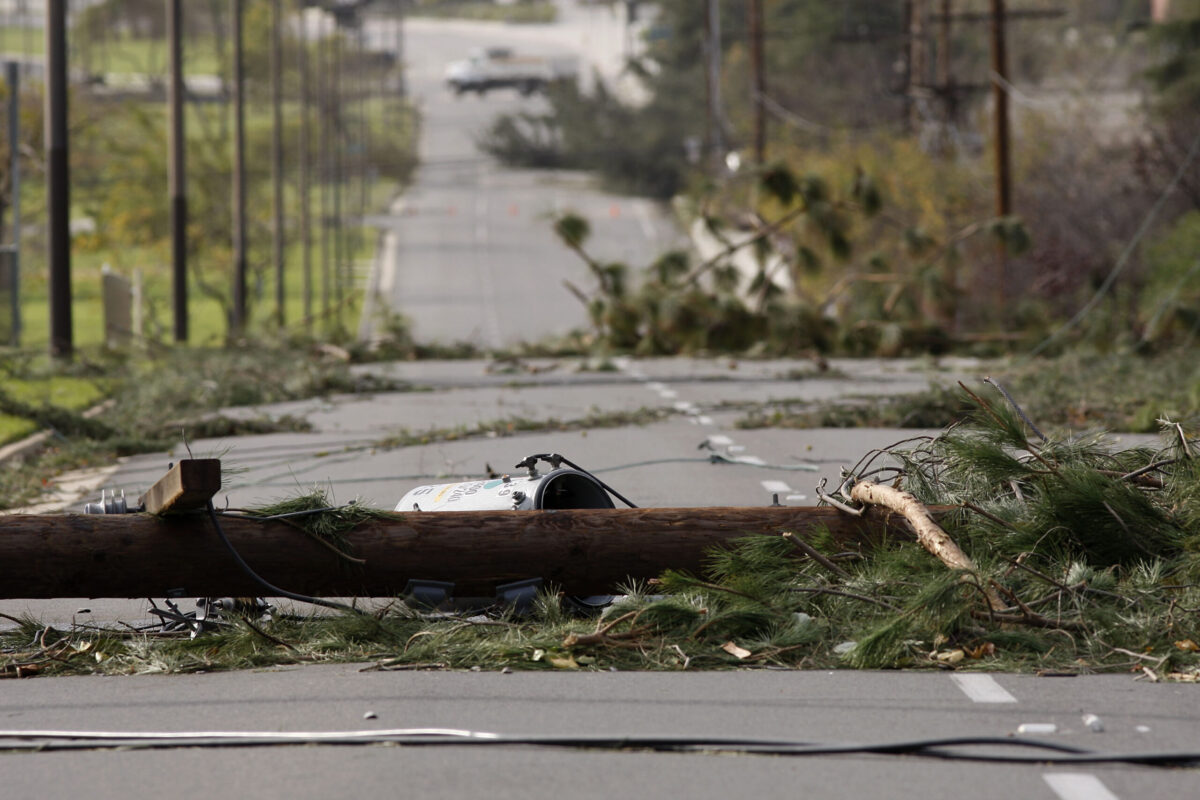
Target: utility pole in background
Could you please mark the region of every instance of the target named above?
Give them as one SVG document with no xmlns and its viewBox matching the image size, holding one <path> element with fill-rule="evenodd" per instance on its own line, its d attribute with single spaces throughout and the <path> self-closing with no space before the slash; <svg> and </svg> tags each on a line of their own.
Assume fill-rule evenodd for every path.
<svg viewBox="0 0 1200 800">
<path fill-rule="evenodd" d="M 281 0 L 271 0 L 270 68 L 273 115 L 272 138 L 273 228 L 273 251 L 275 286 L 275 310 L 276 324 L 282 328 L 285 323 L 283 176 L 282 107 L 282 83 Z"/>
<path fill-rule="evenodd" d="M 319 120 L 318 133 L 319 198 L 322 272 L 321 277 L 321 304 L 322 318 L 327 325 L 331 308 L 331 249 L 330 234 L 332 227 L 330 217 L 330 184 L 332 176 L 331 141 L 331 102 L 330 46 L 326 28 L 326 14 L 321 12 L 317 46 L 318 62 L 318 104 Z"/>
<path fill-rule="evenodd" d="M 11 322 L 10 345 L 15 347 L 20 345 L 21 325 L 20 292 L 21 219 L 20 198 L 21 183 L 20 166 L 20 65 L 14 61 L 7 61 L 5 65 L 5 75 L 9 93 L 8 118 L 11 205 L 12 213 L 12 244 L 9 250 L 10 286 L 10 316 Z"/>
<path fill-rule="evenodd" d="M 752 93 L 754 105 L 754 125 L 753 140 L 755 165 L 762 166 L 765 161 L 766 133 L 765 99 L 763 13 L 762 0 L 749 0 L 748 8 L 750 47 L 750 62 L 752 78 Z"/>
<path fill-rule="evenodd" d="M 994 105 L 995 162 L 996 180 L 996 213 L 999 218 L 1011 214 L 1011 187 L 1008 103 L 1008 80 L 1005 32 L 1006 16 L 1004 0 L 991 0 L 991 80 Z"/>
<path fill-rule="evenodd" d="M 711 162 L 716 169 L 720 170 L 725 148 L 722 128 L 720 83 L 722 51 L 719 0 L 708 0 L 706 17 L 707 51 L 708 58 L 706 74 L 709 126 L 708 144 Z"/>
<path fill-rule="evenodd" d="M 308 53 L 308 19 L 306 10 L 302 8 L 300 14 L 299 42 L 298 53 L 301 102 L 300 107 L 301 118 L 299 129 L 299 176 L 300 222 L 302 247 L 303 313 L 306 331 L 311 334 L 312 328 L 312 240 L 310 206 L 310 179 L 309 166 L 311 103 L 311 92 Z"/>
<path fill-rule="evenodd" d="M 47 255 L 49 279 L 50 353 L 53 357 L 67 359 L 73 355 L 73 333 L 70 268 L 71 245 L 69 223 L 70 202 L 69 187 L 66 13 L 67 0 L 47 0 L 45 7 L 45 145 L 47 156 L 46 186 L 47 198 Z"/>
<path fill-rule="evenodd" d="M 168 87 L 169 117 L 168 140 L 169 153 L 168 166 L 168 190 L 170 207 L 174 340 L 178 343 L 186 343 L 188 339 L 187 230 L 188 221 L 186 183 L 184 101 L 185 86 L 183 81 L 181 0 L 167 0 L 167 20 L 170 68 L 170 77 Z"/>
<path fill-rule="evenodd" d="M 246 250 L 245 179 L 245 120 L 243 28 L 242 0 L 230 0 L 233 30 L 234 69 L 233 83 L 235 124 L 234 139 L 233 200 L 233 278 L 230 338 L 238 338 L 243 334 L 246 324 L 246 282 L 247 260 Z"/>
<path fill-rule="evenodd" d="M 907 78 L 909 106 L 909 130 L 915 133 L 920 131 L 923 123 L 921 104 L 928 94 L 928 46 L 926 38 L 926 29 L 927 7 L 926 0 L 911 0 L 908 4 L 908 74 Z"/>
</svg>

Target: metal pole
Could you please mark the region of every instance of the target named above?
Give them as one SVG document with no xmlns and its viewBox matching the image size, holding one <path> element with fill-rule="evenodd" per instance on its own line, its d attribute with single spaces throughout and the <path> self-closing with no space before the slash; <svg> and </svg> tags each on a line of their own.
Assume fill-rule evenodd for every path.
<svg viewBox="0 0 1200 800">
<path fill-rule="evenodd" d="M 233 189 L 233 245 L 234 271 L 230 328 L 231 337 L 239 337 L 244 331 L 246 323 L 246 277 L 247 261 L 246 257 L 245 174 L 244 148 L 245 144 L 243 31 L 242 0 L 231 0 L 231 7 L 234 41 L 234 95 L 235 117 Z"/>
<path fill-rule="evenodd" d="M 12 215 L 11 284 L 11 314 L 12 326 L 10 344 L 15 347 L 20 344 L 21 323 L 20 314 L 20 260 L 21 238 L 20 189 L 20 135 L 19 114 L 20 92 L 20 71 L 18 62 L 8 61 L 6 65 L 6 80 L 9 90 L 8 122 L 10 153 L 10 178 Z"/>
<path fill-rule="evenodd" d="M 275 278 L 276 323 L 282 328 L 285 323 L 283 170 L 282 113 L 281 0 L 272 0 L 270 64 L 272 85 L 273 123 L 272 136 L 272 168 L 274 220 L 273 231 L 273 251 Z"/>
<path fill-rule="evenodd" d="M 70 358 L 73 353 L 73 336 L 70 269 L 69 186 L 66 32 L 67 0 L 47 0 L 45 10 L 46 93 L 45 98 L 45 143 L 47 154 L 46 190 L 47 194 L 50 340 L 50 355 L 59 358 Z"/>
<path fill-rule="evenodd" d="M 308 41 L 307 16 L 302 9 L 298 48 L 300 81 L 301 107 L 301 120 L 299 128 L 299 171 L 300 219 L 302 250 L 303 278 L 303 313 L 306 330 L 311 334 L 312 326 L 313 282 L 312 269 L 309 155 L 310 146 L 311 92 L 308 57 Z"/>
<path fill-rule="evenodd" d="M 182 16 L 181 0 L 167 0 L 167 19 L 170 54 L 169 109 L 170 119 L 168 177 L 169 188 L 173 293 L 174 338 L 177 343 L 186 343 L 188 339 L 187 234 L 188 215 L 187 208 L 184 106 L 185 92 L 182 55 Z"/>
</svg>

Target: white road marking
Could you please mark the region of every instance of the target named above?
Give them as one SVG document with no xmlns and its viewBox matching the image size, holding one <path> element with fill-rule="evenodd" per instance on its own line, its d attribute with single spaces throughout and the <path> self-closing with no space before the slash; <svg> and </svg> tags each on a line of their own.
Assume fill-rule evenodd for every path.
<svg viewBox="0 0 1200 800">
<path fill-rule="evenodd" d="M 633 208 L 642 232 L 644 236 L 647 240 L 652 242 L 656 241 L 656 232 L 650 217 L 649 205 L 648 201 L 640 200 L 633 203 Z"/>
<path fill-rule="evenodd" d="M 733 444 L 732 439 L 724 435 L 712 435 L 707 438 L 708 443 L 715 446 L 724 447 L 730 446 Z"/>
<path fill-rule="evenodd" d="M 666 388 L 664 384 L 660 382 L 654 381 L 650 381 L 645 384 L 646 388 L 652 391 L 658 392 L 662 391 Z"/>
<path fill-rule="evenodd" d="M 742 463 L 757 466 L 766 466 L 766 461 L 756 456 L 743 456 L 732 459 L 738 463 Z"/>
<path fill-rule="evenodd" d="M 793 491 L 786 482 L 774 480 L 764 480 L 760 483 L 766 491 L 772 493 L 787 494 Z"/>
<path fill-rule="evenodd" d="M 1017 699 L 994 680 L 991 676 L 983 674 L 968 673 L 964 674 L 952 674 L 950 677 L 971 700 L 977 703 L 1016 703 Z"/>
<path fill-rule="evenodd" d="M 807 495 L 801 494 L 788 494 L 784 499 L 790 502 L 795 502 L 802 501 L 808 499 Z"/>
<path fill-rule="evenodd" d="M 676 391 L 664 388 L 664 389 L 658 391 L 659 396 L 664 399 L 675 399 L 678 395 Z"/>
<path fill-rule="evenodd" d="M 696 422 L 702 425 L 709 426 L 714 424 L 713 418 L 703 415 L 700 416 L 696 417 Z"/>
<path fill-rule="evenodd" d="M 1044 780 L 1061 800 L 1120 800 L 1096 776 L 1085 773 L 1048 773 L 1043 775 Z"/>
</svg>

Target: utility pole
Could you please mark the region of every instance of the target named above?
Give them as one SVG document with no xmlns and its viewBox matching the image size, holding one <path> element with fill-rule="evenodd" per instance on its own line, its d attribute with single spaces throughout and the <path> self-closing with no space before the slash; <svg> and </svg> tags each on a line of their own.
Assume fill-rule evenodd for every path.
<svg viewBox="0 0 1200 800">
<path fill-rule="evenodd" d="M 322 318 L 327 325 L 331 306 L 331 250 L 330 233 L 332 228 L 330 218 L 332 166 L 332 160 L 330 156 L 332 101 L 330 66 L 330 47 L 327 36 L 324 12 L 322 12 L 317 49 L 319 60 L 318 68 L 319 92 L 319 121 L 318 136 L 320 185 L 319 200 L 321 236 L 321 253 L 322 271 L 321 280 Z"/>
<path fill-rule="evenodd" d="M 908 71 L 909 126 L 913 132 L 919 132 L 922 125 L 921 100 L 928 92 L 928 45 L 926 37 L 926 0 L 912 0 L 909 4 L 909 19 L 908 40 L 909 44 Z"/>
<path fill-rule="evenodd" d="M 234 70 L 233 83 L 235 124 L 234 141 L 233 202 L 233 279 L 230 330 L 231 339 L 239 337 L 244 333 L 247 320 L 246 285 L 247 257 L 246 253 L 245 176 L 244 61 L 242 0 L 231 0 L 231 11 L 233 28 Z"/>
<path fill-rule="evenodd" d="M 762 0 L 749 0 L 748 8 L 753 101 L 754 105 L 754 156 L 756 165 L 762 166 L 765 161 L 766 132 L 763 21 L 763 13 Z"/>
<path fill-rule="evenodd" d="M 45 7 L 45 144 L 47 155 L 46 188 L 47 195 L 50 340 L 50 355 L 68 360 L 73 355 L 73 331 L 71 298 L 69 213 L 70 209 L 69 183 L 66 14 L 68 0 L 47 0 Z"/>
<path fill-rule="evenodd" d="M 273 252 L 275 279 L 276 324 L 282 328 L 285 323 L 283 175 L 282 109 L 281 0 L 271 0 L 271 26 L 270 61 L 273 115 L 272 140 L 273 223 Z"/>
<path fill-rule="evenodd" d="M 187 234 L 188 223 L 186 181 L 184 101 L 185 87 L 183 77 L 181 0 L 167 0 L 167 21 L 170 59 L 168 144 L 169 148 L 168 173 L 168 188 L 170 208 L 174 337 L 176 343 L 186 343 L 188 339 Z"/>
<path fill-rule="evenodd" d="M 298 50 L 301 103 L 301 119 L 299 129 L 299 169 L 300 219 L 302 250 L 303 312 L 306 331 L 312 333 L 312 271 L 309 156 L 310 145 L 311 93 L 308 52 L 308 21 L 306 11 L 302 8 Z"/>
<path fill-rule="evenodd" d="M 344 155 L 346 140 L 343 111 L 342 77 L 344 50 L 340 28 L 335 16 L 333 43 L 332 88 L 331 96 L 332 110 L 333 167 L 334 171 L 333 188 L 334 258 L 334 316 L 336 327 L 340 333 L 343 310 L 345 255 L 346 246 L 343 221 L 343 189 L 345 164 Z"/>
<path fill-rule="evenodd" d="M 995 105 L 994 122 L 996 186 L 996 215 L 1003 218 L 1011 213 L 1010 157 L 1009 136 L 1008 97 L 1007 87 L 1008 83 L 1005 28 L 1006 16 L 1004 0 L 991 0 L 991 57 L 993 100 Z"/>
<path fill-rule="evenodd" d="M 718 170 L 724 155 L 725 148 L 722 129 L 720 84 L 722 51 L 719 0 L 708 0 L 707 5 L 706 24 L 708 61 L 707 66 L 707 87 L 709 126 L 709 138 L 710 156 L 714 165 Z"/>
<path fill-rule="evenodd" d="M 10 285 L 11 296 L 10 301 L 11 332 L 10 343 L 14 347 L 19 346 L 21 329 L 20 288 L 20 253 L 21 249 L 20 168 L 20 65 L 13 60 L 5 63 L 6 82 L 9 90 L 8 119 L 12 221 L 12 245 L 9 251 L 11 272 Z"/>
</svg>

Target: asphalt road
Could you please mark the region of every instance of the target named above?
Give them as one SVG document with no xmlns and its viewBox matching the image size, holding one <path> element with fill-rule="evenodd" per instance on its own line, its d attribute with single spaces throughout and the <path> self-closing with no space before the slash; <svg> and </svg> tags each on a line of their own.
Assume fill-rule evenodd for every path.
<svg viewBox="0 0 1200 800">
<path fill-rule="evenodd" d="M 77 512 L 103 488 L 138 496 L 180 456 L 220 456 L 230 470 L 220 502 L 247 507 L 320 486 L 341 502 L 356 498 L 388 509 L 411 487 L 506 470 L 529 453 L 560 451 L 642 506 L 810 504 L 819 479 L 833 480 L 873 450 L 923 432 L 894 430 L 778 430 L 740 427 L 752 403 L 909 392 L 936 380 L 977 379 L 981 369 L 971 362 L 835 362 L 826 374 L 807 361 L 624 360 L 610 370 L 576 361 L 402 363 L 361 367 L 409 382 L 415 391 L 369 397 L 337 397 L 235 412 L 254 415 L 303 414 L 315 432 L 200 441 L 59 479 L 57 507 Z M 1107 752 L 1177 751 L 1199 742 L 1194 686 L 1148 683 L 1138 673 L 1070 678 L 944 673 L 741 670 L 715 673 L 615 673 L 364 672 L 352 665 L 212 674 L 13 680 L 0 683 L 0 730 L 183 731 L 335 731 L 438 727 L 516 735 L 580 736 L 749 737 L 816 743 L 908 742 L 933 737 L 1011 738 L 1026 725 L 1042 725 L 1036 739 Z M 0 796 L 7 798 L 171 796 L 321 797 L 434 794 L 450 797 L 756 796 L 1087 799 L 1194 796 L 1197 771 L 1100 764 L 1003 764 L 890 755 L 787 757 L 675 754 L 463 744 L 420 747 L 325 745 L 0 754 Z M 524 102 L 511 95 L 455 100 L 434 87 L 438 64 L 508 28 L 411 26 L 406 50 L 418 65 L 411 79 L 426 104 L 426 167 L 390 222 L 394 234 L 374 276 L 423 337 L 490 345 L 534 338 L 582 324 L 582 312 L 560 287 L 563 277 L 585 281 L 579 263 L 551 238 L 543 213 L 573 204 L 593 218 L 603 257 L 637 261 L 675 234 L 655 212 L 582 188 L 575 176 L 550 179 L 499 169 L 461 150 L 470 121 Z M 36 615 L 47 623 L 141 621 L 146 600 L 0 600 L 0 613 Z M 640 424 L 520 431 L 524 427 L 620 412 L 644 416 L 644 408 L 670 411 L 666 419 Z M 385 439 L 453 430 L 481 435 L 389 448 Z M 581 43 L 587 26 L 527 35 Z"/>
<path fill-rule="evenodd" d="M 665 250 L 686 244 L 668 210 L 663 204 L 599 191 L 590 177 L 578 173 L 505 169 L 480 152 L 475 142 L 499 114 L 545 113 L 545 101 L 539 96 L 524 98 L 511 88 L 457 97 L 441 80 L 446 65 L 478 47 L 507 45 L 522 55 L 556 57 L 566 55 L 581 58 L 581 74 L 590 75 L 593 68 L 611 75 L 621 58 L 622 28 L 608 9 L 583 8 L 568 16 L 568 21 L 556 26 L 499 26 L 468 22 L 410 21 L 405 25 L 409 91 L 421 114 L 420 165 L 411 187 L 394 206 L 390 218 L 376 221 L 385 233 L 368 289 L 373 311 L 389 309 L 405 316 L 419 341 L 446 344 L 465 342 L 487 349 L 536 342 L 588 326 L 584 305 L 562 284 L 568 280 L 587 294 L 595 285 L 584 262 L 555 237 L 552 219 L 568 213 L 584 216 L 592 226 L 589 254 L 603 262 L 619 261 L 639 271 Z M 379 316 L 369 313 L 360 332 L 368 338 L 379 330 Z"/>
</svg>

